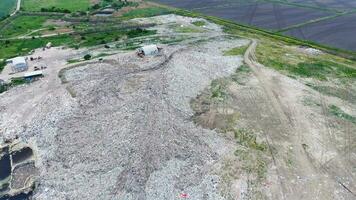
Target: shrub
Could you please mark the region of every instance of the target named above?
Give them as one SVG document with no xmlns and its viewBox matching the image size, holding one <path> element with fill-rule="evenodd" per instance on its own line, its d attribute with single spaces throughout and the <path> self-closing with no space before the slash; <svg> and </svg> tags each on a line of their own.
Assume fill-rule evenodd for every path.
<svg viewBox="0 0 356 200">
<path fill-rule="evenodd" d="M 86 54 L 84 57 L 85 60 L 90 60 L 92 56 L 90 54 Z"/>
</svg>

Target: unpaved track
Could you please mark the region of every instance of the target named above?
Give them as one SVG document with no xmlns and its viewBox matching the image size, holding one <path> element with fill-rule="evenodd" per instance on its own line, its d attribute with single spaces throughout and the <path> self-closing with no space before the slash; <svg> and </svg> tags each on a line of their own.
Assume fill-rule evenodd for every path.
<svg viewBox="0 0 356 200">
<path fill-rule="evenodd" d="M 285 95 L 283 93 L 283 88 L 274 82 L 272 78 L 267 76 L 264 72 L 264 66 L 257 62 L 255 51 L 258 41 L 253 39 L 250 45 L 244 55 L 244 61 L 251 69 L 258 80 L 266 95 L 267 100 L 273 108 L 280 120 L 280 124 L 284 129 L 283 134 L 289 138 L 292 145 L 293 152 L 299 167 L 292 174 L 290 170 L 286 169 L 281 159 L 275 156 L 272 150 L 270 151 L 273 159 L 280 186 L 281 193 L 279 199 L 311 199 L 330 198 L 333 192 L 329 190 L 330 186 L 334 185 L 345 188 L 348 192 L 352 193 L 353 192 L 341 182 L 333 178 L 337 174 L 329 174 L 326 169 L 320 166 L 319 161 L 306 152 L 302 145 L 307 142 L 308 127 L 308 123 L 301 112 L 294 106 L 285 101 L 281 101 L 280 97 Z M 289 181 L 296 175 L 299 177 L 307 177 L 306 181 L 302 184 L 292 186 Z M 265 138 L 270 147 L 275 145 L 273 138 L 276 134 L 266 130 Z M 328 131 L 327 127 L 324 128 Z"/>
<path fill-rule="evenodd" d="M 15 11 L 13 13 L 12 12 L 10 16 L 13 16 L 14 15 L 20 10 L 21 6 L 21 1 L 23 0 L 17 0 L 17 3 Z"/>
</svg>

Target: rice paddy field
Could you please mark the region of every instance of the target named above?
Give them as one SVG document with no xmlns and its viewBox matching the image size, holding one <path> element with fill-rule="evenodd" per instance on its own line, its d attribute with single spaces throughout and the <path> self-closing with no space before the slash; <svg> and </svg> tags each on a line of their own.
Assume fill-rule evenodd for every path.
<svg viewBox="0 0 356 200">
<path fill-rule="evenodd" d="M 356 1 L 352 0 L 277 0 L 218 0 L 182 0 L 178 1 L 174 0 L 153 0 L 157 2 L 174 7 L 181 8 L 201 13 L 226 19 L 242 24 L 256 27 L 298 38 L 315 42 L 325 45 L 351 51 L 356 51 L 356 41 L 353 39 L 356 34 L 356 13 Z"/>
<path fill-rule="evenodd" d="M 11 11 L 15 8 L 16 4 L 16 0 L 0 0 L 0 18 L 1 18 L 11 13 Z"/>
</svg>

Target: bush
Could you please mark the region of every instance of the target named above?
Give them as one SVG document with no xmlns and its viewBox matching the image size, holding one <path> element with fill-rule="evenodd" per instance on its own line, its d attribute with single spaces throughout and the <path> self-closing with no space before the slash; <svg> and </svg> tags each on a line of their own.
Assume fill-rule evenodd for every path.
<svg viewBox="0 0 356 200">
<path fill-rule="evenodd" d="M 128 39 L 129 38 L 131 38 L 143 36 L 151 35 L 156 33 L 157 32 L 153 30 L 149 30 L 138 28 L 137 29 L 131 30 L 127 32 Z"/>
<path fill-rule="evenodd" d="M 85 60 L 90 60 L 92 56 L 90 54 L 86 54 L 84 57 Z"/>
</svg>

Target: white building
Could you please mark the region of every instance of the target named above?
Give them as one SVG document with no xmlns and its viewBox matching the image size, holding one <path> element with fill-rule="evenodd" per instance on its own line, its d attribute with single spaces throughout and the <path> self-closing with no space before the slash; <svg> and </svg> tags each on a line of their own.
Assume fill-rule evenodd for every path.
<svg viewBox="0 0 356 200">
<path fill-rule="evenodd" d="M 155 55 L 159 53 L 159 47 L 158 49 L 157 45 L 146 45 L 148 46 L 144 46 L 138 49 L 138 54 L 140 54 L 146 56 L 151 55 Z"/>
<path fill-rule="evenodd" d="M 12 71 L 15 72 L 19 72 L 26 71 L 28 68 L 28 66 L 25 58 L 23 57 L 16 57 L 11 60 L 12 64 Z"/>
</svg>

